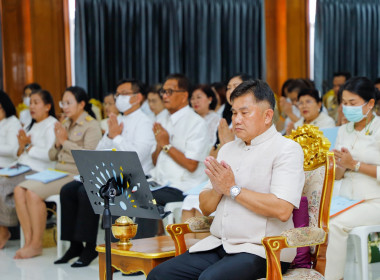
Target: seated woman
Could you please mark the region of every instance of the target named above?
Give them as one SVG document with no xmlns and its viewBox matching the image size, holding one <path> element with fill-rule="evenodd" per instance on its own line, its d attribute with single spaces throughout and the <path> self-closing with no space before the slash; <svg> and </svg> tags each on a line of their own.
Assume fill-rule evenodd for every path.
<svg viewBox="0 0 380 280">
<path fill-rule="evenodd" d="M 33 171 L 9 178 L 4 177 L 0 178 L 0 184 L 4 191 L 0 192 L 1 200 L 7 203 L 0 206 L 0 224 L 8 226 L 14 226 L 18 224 L 13 197 L 14 190 L 17 185 L 25 180 L 25 175 L 34 173 L 36 171 L 41 171 L 47 168 L 54 167 L 54 162 L 49 159 L 48 152 L 49 147 L 55 142 L 54 131 L 54 124 L 57 120 L 55 119 L 54 106 L 53 100 L 49 92 L 42 90 L 33 92 L 30 96 L 30 110 L 32 121 L 24 130 L 20 128 L 15 142 L 17 146 L 16 153 L 18 157 L 17 163 L 29 166 Z M 2 232 L 8 233 L 2 236 L 1 242 L 3 247 L 9 238 L 8 227 L 2 227 Z M 20 127 L 16 121 L 15 127 Z"/>
<path fill-rule="evenodd" d="M 91 150 L 95 148 L 101 137 L 101 133 L 99 123 L 89 114 L 93 115 L 86 92 L 82 88 L 73 86 L 66 89 L 60 104 L 67 118 L 62 123 L 56 122 L 49 134 L 53 141 L 49 146 L 46 142 L 43 147 L 51 147 L 48 153 L 50 160 L 58 161 L 55 168 L 62 171 L 68 172 L 70 175 L 63 178 L 46 184 L 36 181 L 28 180 L 21 183 L 16 187 L 14 193 L 17 213 L 25 238 L 25 243 L 24 247 L 17 251 L 15 257 L 17 259 L 33 257 L 42 254 L 42 243 L 43 233 L 46 226 L 46 207 L 44 201 L 49 196 L 60 193 L 62 186 L 72 180 L 74 174 L 78 174 L 75 162 L 71 154 L 71 150 L 86 149 Z M 56 139 L 54 144 L 54 134 Z"/>
<path fill-rule="evenodd" d="M 213 145 L 216 141 L 216 135 L 217 129 L 220 119 L 219 115 L 214 111 L 217 101 L 215 94 L 212 90 L 208 85 L 197 85 L 190 95 L 190 103 L 195 112 L 201 116 L 206 121 L 208 129 L 209 135 L 210 140 Z"/>
<path fill-rule="evenodd" d="M 18 133 L 22 126 L 16 116 L 16 111 L 15 107 L 7 94 L 0 89 L 0 168 L 8 167 L 11 164 L 17 160 L 18 141 L 17 137 Z M 3 248 L 10 236 L 8 229 L 11 226 L 16 226 L 18 222 L 16 214 L 14 210 L 13 191 L 13 187 L 8 185 L 1 185 L 0 202 L 0 249 Z"/>
<path fill-rule="evenodd" d="M 154 113 L 155 119 L 154 118 L 155 122 L 157 119 L 169 114 L 169 113 L 165 108 L 162 98 L 159 92 L 163 85 L 159 84 L 155 84 L 148 89 L 148 93 L 147 98 L 150 110 Z"/>
<path fill-rule="evenodd" d="M 100 123 L 101 129 L 103 135 L 108 129 L 108 122 L 110 114 L 112 113 L 116 115 L 118 115 L 120 114 L 115 104 L 115 98 L 114 93 L 108 93 L 104 96 L 103 103 L 103 108 L 104 118 Z"/>
<path fill-rule="evenodd" d="M 321 112 L 322 106 L 321 99 L 317 90 L 313 89 L 302 89 L 298 95 L 298 107 L 301 113 L 301 117 L 293 126 L 289 126 L 290 129 L 286 132 L 289 136 L 291 129 L 296 129 L 301 126 L 305 124 L 310 124 L 316 126 L 320 128 L 324 128 L 335 127 L 335 120 L 325 113 Z"/>
<path fill-rule="evenodd" d="M 347 81 L 340 90 L 342 94 L 343 112 L 349 123 L 342 125 L 339 129 L 334 152 L 336 161 L 336 170 L 335 177 L 342 180 L 339 196 L 354 200 L 363 200 L 365 201 L 330 219 L 329 228 L 329 243 L 327 248 L 325 278 L 333 280 L 342 279 L 344 275 L 347 247 L 347 241 L 350 230 L 356 227 L 379 224 L 380 198 L 380 118 L 373 113 L 376 101 L 380 97 L 378 92 L 370 80 L 364 77 L 354 77 Z"/>
</svg>

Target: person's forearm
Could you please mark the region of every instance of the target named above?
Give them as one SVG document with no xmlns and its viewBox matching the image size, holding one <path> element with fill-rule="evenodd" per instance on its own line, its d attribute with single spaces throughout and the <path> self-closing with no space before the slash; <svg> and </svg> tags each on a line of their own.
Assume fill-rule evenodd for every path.
<svg viewBox="0 0 380 280">
<path fill-rule="evenodd" d="M 283 222 L 287 221 L 291 216 L 294 206 L 290 203 L 284 200 L 279 198 L 273 194 L 269 193 L 260 193 L 248 190 L 249 189 L 242 188 L 240 194 L 234 199 L 239 203 L 251 211 L 263 216 L 276 218 Z"/>
<path fill-rule="evenodd" d="M 159 154 L 161 151 L 162 149 L 161 148 L 157 143 L 156 148 L 156 149 L 152 154 L 152 162 L 154 166 L 156 165 Z"/>
<path fill-rule="evenodd" d="M 372 165 L 361 162 L 360 167 L 358 171 L 359 172 L 374 178 L 377 178 L 377 167 L 376 165 Z"/>
<path fill-rule="evenodd" d="M 168 154 L 177 164 L 178 164 L 189 171 L 189 172 L 193 172 L 197 169 L 198 165 L 198 161 L 186 158 L 186 156 L 180 151 L 174 147 L 173 146 L 169 149 Z"/>
<path fill-rule="evenodd" d="M 344 174 L 346 170 L 347 169 L 339 166 L 336 166 L 335 171 L 335 180 L 339 180 L 343 178 L 344 176 Z"/>
<path fill-rule="evenodd" d="M 213 189 L 209 190 L 206 190 L 201 192 L 199 196 L 199 200 L 200 204 L 199 205 L 203 215 L 208 216 L 215 211 L 222 197 L 222 195 L 218 193 Z"/>
<path fill-rule="evenodd" d="M 288 113 L 288 117 L 292 120 L 291 121 L 295 123 L 296 122 L 300 119 L 300 118 L 296 116 L 292 111 L 289 115 Z"/>
</svg>

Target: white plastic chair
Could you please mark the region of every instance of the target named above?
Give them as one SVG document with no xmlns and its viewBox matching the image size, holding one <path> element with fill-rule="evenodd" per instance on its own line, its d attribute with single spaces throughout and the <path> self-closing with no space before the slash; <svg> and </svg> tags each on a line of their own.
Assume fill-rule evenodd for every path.
<svg viewBox="0 0 380 280">
<path fill-rule="evenodd" d="M 354 242 L 355 252 L 356 256 L 360 256 L 358 261 L 360 266 L 361 272 L 361 279 L 369 279 L 368 270 L 368 235 L 371 233 L 376 232 L 380 232 L 380 225 L 375 225 L 371 226 L 364 226 L 356 227 L 352 230 L 350 231 L 349 235 L 357 238 L 353 238 Z M 359 238 L 359 243 L 358 241 Z"/>
<path fill-rule="evenodd" d="M 57 258 L 59 258 L 62 256 L 63 246 L 63 242 L 61 239 L 61 211 L 60 196 L 58 195 L 53 195 L 44 200 L 47 202 L 52 202 L 56 204 L 56 213 L 57 233 Z M 25 240 L 22 229 L 20 227 L 20 246 L 23 247 L 25 243 Z"/>
<path fill-rule="evenodd" d="M 183 202 L 181 201 L 179 202 L 170 202 L 166 204 L 164 210 L 165 212 L 169 211 L 173 213 L 169 214 L 165 219 L 163 219 L 164 230 L 168 224 L 181 223 L 182 211 L 182 206 Z M 168 235 L 170 234 L 165 230 L 165 234 Z"/>
</svg>

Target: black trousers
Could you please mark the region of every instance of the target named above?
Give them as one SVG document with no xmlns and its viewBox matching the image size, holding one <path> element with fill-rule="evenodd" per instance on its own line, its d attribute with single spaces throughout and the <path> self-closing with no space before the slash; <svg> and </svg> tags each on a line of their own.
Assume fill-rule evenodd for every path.
<svg viewBox="0 0 380 280">
<path fill-rule="evenodd" d="M 184 197 L 183 192 L 175 188 L 167 187 L 163 188 L 152 192 L 153 196 L 159 206 L 160 205 L 165 206 L 167 202 L 172 202 L 183 201 Z M 138 225 L 137 235 L 136 233 L 135 239 L 153 237 L 157 234 L 158 224 L 158 220 L 152 219 L 137 218 L 136 221 Z"/>
<path fill-rule="evenodd" d="M 256 255 L 245 253 L 231 254 L 227 254 L 222 245 L 212 250 L 198 253 L 189 253 L 188 251 L 179 256 L 164 262 L 153 269 L 147 277 L 147 280 L 219 280 L 250 280 L 264 278 L 266 277 L 266 259 L 260 257 Z M 281 266 L 283 273 L 287 270 L 291 263 L 283 263 L 282 261 Z"/>
<path fill-rule="evenodd" d="M 99 215 L 94 213 L 84 187 L 82 183 L 77 181 L 73 181 L 63 186 L 60 193 L 60 197 L 62 212 L 62 224 L 61 239 L 63 240 L 85 242 L 96 242 L 98 229 Z"/>
</svg>

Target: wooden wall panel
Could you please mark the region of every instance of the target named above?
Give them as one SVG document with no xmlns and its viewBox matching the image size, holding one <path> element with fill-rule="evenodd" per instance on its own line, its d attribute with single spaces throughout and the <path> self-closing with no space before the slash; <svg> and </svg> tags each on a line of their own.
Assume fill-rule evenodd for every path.
<svg viewBox="0 0 380 280">
<path fill-rule="evenodd" d="M 37 82 L 52 93 L 56 106 L 66 86 L 65 38 L 64 27 L 64 23 L 63 0 L 0 0 L 2 5 L 1 13 L 2 19 L 3 43 L 4 71 L 4 80 L 5 84 L 4 88 L 16 105 L 22 101 L 22 89 L 28 83 L 33 82 Z"/>
<path fill-rule="evenodd" d="M 287 41 L 288 49 L 287 47 L 288 68 L 288 78 L 309 78 L 308 40 L 308 36 L 307 21 L 308 17 L 307 8 L 307 1 L 301 0 L 287 0 Z"/>
<path fill-rule="evenodd" d="M 276 94 L 280 94 L 282 83 L 289 78 L 306 78 L 309 76 L 308 69 L 308 60 L 309 62 L 308 47 L 307 20 L 307 0 L 265 0 L 266 38 L 266 55 L 267 81 Z"/>
</svg>

